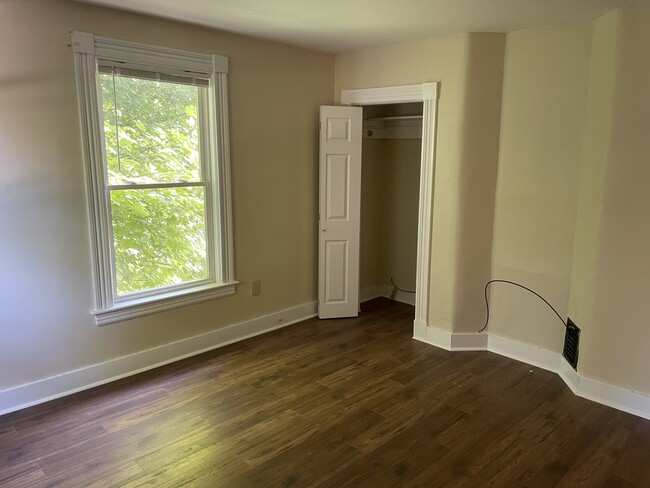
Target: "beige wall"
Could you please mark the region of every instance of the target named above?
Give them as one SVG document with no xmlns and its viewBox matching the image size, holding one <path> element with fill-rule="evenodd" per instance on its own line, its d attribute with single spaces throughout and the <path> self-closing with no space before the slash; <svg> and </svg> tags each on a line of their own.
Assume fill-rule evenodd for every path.
<svg viewBox="0 0 650 488">
<path fill-rule="evenodd" d="M 580 23 L 521 31 L 507 35 L 504 77 L 499 160 L 494 226 L 492 278 L 513 280 L 534 289 L 553 304 L 561 315 L 566 315 L 568 302 L 576 215 L 579 166 L 589 70 L 589 58 L 591 46 L 591 23 Z M 561 350 L 564 328 L 555 315 L 536 297 L 510 285 L 492 284 L 490 331 L 513 339 L 557 351 Z"/>
<path fill-rule="evenodd" d="M 329 55 L 179 23 L 95 7 L 57 1 L 3 0 L 0 6 L 0 203 L 0 389 L 178 340 L 244 320 L 316 300 L 317 133 L 318 105 L 333 103 L 334 57 Z M 90 255 L 72 55 L 68 47 L 70 30 L 86 31 L 105 36 L 225 55 L 230 59 L 230 107 L 236 278 L 242 282 L 236 295 L 104 327 L 96 327 L 89 313 L 92 307 Z M 250 279 L 262 279 L 262 296 L 250 298 Z"/>
<path fill-rule="evenodd" d="M 490 275 L 490 261 L 491 227 L 498 144 L 494 139 L 494 133 L 498 134 L 504 35 L 499 34 L 465 34 L 444 38 L 439 38 L 344 53 L 336 56 L 335 94 L 339 99 L 341 90 L 348 89 L 389 86 L 441 81 L 441 94 L 439 106 L 431 255 L 429 324 L 450 330 L 457 325 L 474 327 L 481 307 L 470 300 L 477 289 L 477 283 Z M 470 275 L 462 261 L 460 239 L 469 238 L 480 251 L 476 252 L 474 275 Z M 472 227 L 471 222 L 478 216 L 489 224 Z M 463 168 L 477 169 L 482 178 L 476 178 Z M 485 96 L 485 103 L 467 103 Z M 468 80 L 469 72 L 474 74 L 473 80 Z"/>
<path fill-rule="evenodd" d="M 616 64 L 618 21 L 619 12 L 613 12 L 594 21 L 593 28 L 589 73 L 589 82 L 580 165 L 579 196 L 573 246 L 573 259 L 571 273 L 571 286 L 568 311 L 569 315 L 582 330 L 580 359 L 579 364 L 581 372 L 586 363 L 597 359 L 593 357 L 595 350 L 592 345 L 595 338 L 594 321 L 595 306 L 594 295 L 597 279 L 601 229 L 604 170 L 608 159 L 612 118 L 612 106 Z"/>
<path fill-rule="evenodd" d="M 649 317 L 650 269 L 650 228 L 645 224 L 650 210 L 648 155 L 650 151 L 650 93 L 650 9 L 612 12 L 591 23 L 570 24 L 508 34 L 493 247 L 493 277 L 512 279 L 534 288 L 556 306 L 562 316 L 570 316 L 582 330 L 578 370 L 582 375 L 650 395 Z M 537 299 L 517 289 L 496 285 L 491 296 L 491 332 L 556 351 L 561 351 L 564 329 L 555 316 Z"/>
<path fill-rule="evenodd" d="M 595 21 L 532 29 L 508 34 L 505 49 L 503 35 L 467 34 L 341 54 L 336 57 L 336 97 L 344 89 L 441 81 L 431 273 L 431 302 L 429 324 L 458 332 L 477 330 L 484 317 L 482 286 L 490 277 L 509 279 L 528 285 L 546 297 L 563 316 L 570 315 L 583 330 L 579 371 L 584 375 L 650 394 L 649 325 L 650 268 L 646 250 L 650 247 L 650 232 L 644 223 L 650 207 L 647 156 L 650 152 L 650 94 L 650 10 L 613 12 Z M 492 288 L 490 330 L 505 337 L 560 352 L 565 328 L 540 300 L 519 289 L 498 284 Z M 499 174 L 494 188 L 497 153 Z"/>
<path fill-rule="evenodd" d="M 455 271 L 456 275 L 453 310 L 453 328 L 455 332 L 475 332 L 481 328 L 485 314 L 483 291 L 486 282 L 491 278 L 491 268 L 495 191 L 499 145 L 505 41 L 505 36 L 500 34 L 471 34 L 468 54 L 463 113 L 463 141 L 459 172 L 459 198 L 456 239 L 457 253 Z"/>
<path fill-rule="evenodd" d="M 604 171 L 598 160 L 590 170 L 595 175 L 590 177 L 597 184 L 602 170 L 600 223 L 598 227 L 597 254 L 591 271 L 594 277 L 591 324 L 584 324 L 585 338 L 579 370 L 586 375 L 650 395 L 650 257 L 650 227 L 647 222 L 650 211 L 650 164 L 650 90 L 650 9 L 632 11 L 621 11 L 614 19 L 603 19 L 598 31 L 601 51 L 597 54 L 611 64 L 612 43 L 615 47 L 615 75 L 607 79 L 614 82 L 611 92 L 611 108 L 598 114 L 606 120 L 610 117 L 609 145 Z"/>
<path fill-rule="evenodd" d="M 415 284 L 417 253 L 417 237 L 419 194 L 419 180 L 421 145 L 421 139 L 364 139 L 362 148 L 363 160 L 362 172 L 360 270 L 360 289 L 377 285 L 390 285 L 391 275 L 397 284 L 402 289 L 415 290 Z"/>
</svg>

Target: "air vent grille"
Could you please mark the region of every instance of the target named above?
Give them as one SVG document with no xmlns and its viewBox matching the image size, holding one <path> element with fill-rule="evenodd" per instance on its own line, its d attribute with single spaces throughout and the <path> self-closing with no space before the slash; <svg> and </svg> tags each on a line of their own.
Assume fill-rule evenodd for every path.
<svg viewBox="0 0 650 488">
<path fill-rule="evenodd" d="M 579 352 L 579 348 L 580 330 L 570 318 L 568 318 L 565 336 L 563 352 L 563 356 L 571 365 L 577 371 L 577 367 Z"/>
</svg>

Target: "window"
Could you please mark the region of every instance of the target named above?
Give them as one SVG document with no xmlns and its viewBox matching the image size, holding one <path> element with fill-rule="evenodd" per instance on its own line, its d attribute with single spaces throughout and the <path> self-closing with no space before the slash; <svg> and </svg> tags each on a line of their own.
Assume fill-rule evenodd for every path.
<svg viewBox="0 0 650 488">
<path fill-rule="evenodd" d="M 86 174 L 95 285 L 95 308 L 92 312 L 98 324 L 111 323 L 178 306 L 234 293 L 236 283 L 233 279 L 226 85 L 227 59 L 221 56 L 200 54 L 98 37 L 85 33 L 74 32 L 72 36 Z"/>
</svg>

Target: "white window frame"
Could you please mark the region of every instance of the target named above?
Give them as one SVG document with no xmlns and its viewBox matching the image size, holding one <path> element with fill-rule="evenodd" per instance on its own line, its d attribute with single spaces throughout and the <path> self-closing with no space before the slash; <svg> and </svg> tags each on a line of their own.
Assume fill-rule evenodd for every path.
<svg viewBox="0 0 650 488">
<path fill-rule="evenodd" d="M 228 59 L 224 56 L 203 54 L 101 37 L 82 32 L 72 32 L 72 47 L 75 66 L 83 156 L 85 163 L 85 175 L 93 269 L 95 307 L 91 312 L 99 326 L 235 293 L 237 282 L 234 278 L 227 89 Z M 115 292 L 115 273 L 109 187 L 105 159 L 102 112 L 98 87 L 98 64 L 200 79 L 209 80 L 207 103 L 209 113 L 203 114 L 208 140 L 209 151 L 202 151 L 206 196 L 206 229 L 210 267 L 208 279 L 120 296 Z"/>
</svg>

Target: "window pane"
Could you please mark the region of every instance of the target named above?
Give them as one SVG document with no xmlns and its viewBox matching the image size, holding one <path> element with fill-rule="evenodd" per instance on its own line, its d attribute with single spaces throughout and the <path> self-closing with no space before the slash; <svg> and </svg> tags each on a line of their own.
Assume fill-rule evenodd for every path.
<svg viewBox="0 0 650 488">
<path fill-rule="evenodd" d="M 199 143 L 198 102 L 198 87 L 108 74 L 100 74 L 109 185 L 125 184 L 198 181 L 201 177 Z"/>
<path fill-rule="evenodd" d="M 111 195 L 117 290 L 118 295 L 208 278 L 208 268 L 206 246 L 205 209 L 205 196 L 203 187 L 126 190 L 112 190 Z"/>
</svg>

